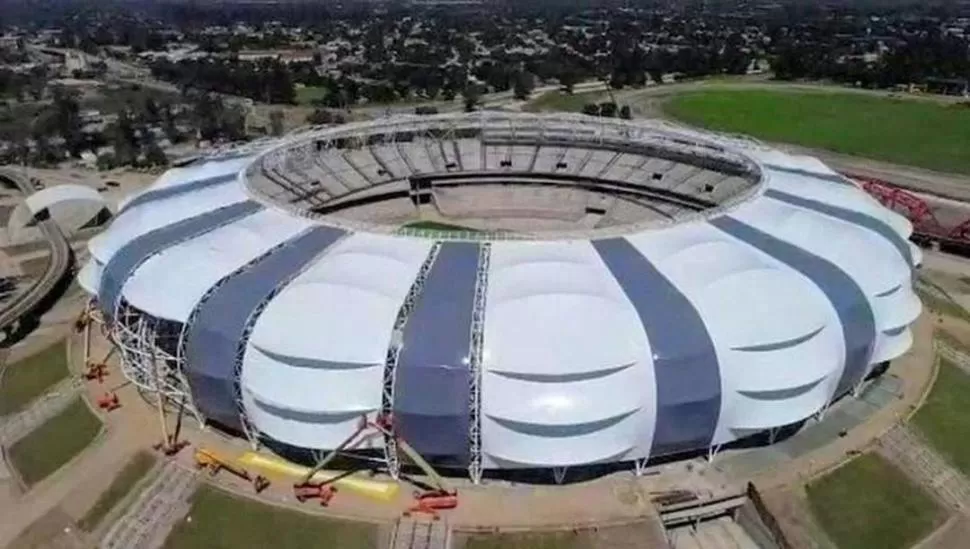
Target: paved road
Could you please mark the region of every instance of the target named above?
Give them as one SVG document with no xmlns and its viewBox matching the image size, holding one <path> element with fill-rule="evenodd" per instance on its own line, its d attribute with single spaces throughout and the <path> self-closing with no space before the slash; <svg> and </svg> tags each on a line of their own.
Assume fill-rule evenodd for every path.
<svg viewBox="0 0 970 549">
<path fill-rule="evenodd" d="M 30 312 L 45 297 L 53 290 L 55 285 L 65 276 L 70 265 L 71 250 L 67 240 L 55 222 L 51 219 L 39 220 L 37 225 L 51 248 L 51 260 L 42 276 L 23 292 L 12 299 L 4 310 L 0 312 L 0 331 L 4 330 Z M 25 198 L 34 192 L 32 185 L 20 174 L 10 168 L 0 168 L 0 179 L 12 182 L 24 193 Z"/>
</svg>

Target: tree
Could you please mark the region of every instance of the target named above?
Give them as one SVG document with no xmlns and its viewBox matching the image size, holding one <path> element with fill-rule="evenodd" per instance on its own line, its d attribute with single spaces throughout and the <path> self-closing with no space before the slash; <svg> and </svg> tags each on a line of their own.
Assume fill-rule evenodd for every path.
<svg viewBox="0 0 970 549">
<path fill-rule="evenodd" d="M 531 74 L 523 71 L 518 73 L 517 73 L 513 89 L 513 94 L 516 99 L 521 100 L 527 100 L 530 96 L 534 88 L 534 80 Z"/>
<path fill-rule="evenodd" d="M 464 108 L 465 112 L 473 112 L 481 101 L 482 93 L 480 86 L 474 83 L 469 83 L 462 92 L 464 99 Z"/>
<path fill-rule="evenodd" d="M 269 113 L 270 126 L 271 130 L 270 131 L 272 136 L 281 136 L 284 132 L 284 113 L 280 110 L 274 110 Z"/>
<path fill-rule="evenodd" d="M 600 116 L 600 106 L 595 103 L 586 103 L 582 108 L 581 112 L 586 115 L 593 116 Z"/>
<path fill-rule="evenodd" d="M 576 71 L 571 68 L 567 68 L 559 75 L 559 80 L 562 90 L 563 91 L 568 94 L 573 94 L 575 85 L 579 80 L 579 76 Z"/>
<path fill-rule="evenodd" d="M 148 166 L 164 166 L 168 164 L 168 160 L 166 155 L 162 149 L 153 141 L 146 147 L 145 154 L 145 161 Z"/>
<path fill-rule="evenodd" d="M 105 152 L 97 157 L 96 163 L 98 170 L 109 170 L 115 167 L 116 163 L 115 155 L 109 152 Z"/>
</svg>

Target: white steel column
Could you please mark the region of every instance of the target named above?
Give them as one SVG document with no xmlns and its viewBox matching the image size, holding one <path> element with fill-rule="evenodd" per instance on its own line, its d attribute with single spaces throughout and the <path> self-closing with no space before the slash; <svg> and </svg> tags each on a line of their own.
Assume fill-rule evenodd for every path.
<svg viewBox="0 0 970 549">
<path fill-rule="evenodd" d="M 485 315 L 490 257 L 491 243 L 482 243 L 479 250 L 479 258 L 476 276 L 475 298 L 472 316 L 470 360 L 470 397 L 470 420 L 469 424 L 470 450 L 469 475 L 474 484 L 480 484 L 483 472 L 481 438 L 481 386 L 483 358 Z"/>
</svg>

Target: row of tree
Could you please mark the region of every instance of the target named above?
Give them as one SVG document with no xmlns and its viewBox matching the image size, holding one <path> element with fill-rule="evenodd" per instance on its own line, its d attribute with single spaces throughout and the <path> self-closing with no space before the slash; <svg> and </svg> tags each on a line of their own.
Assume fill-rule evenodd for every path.
<svg viewBox="0 0 970 549">
<path fill-rule="evenodd" d="M 267 103 L 294 103 L 296 99 L 293 77 L 288 67 L 277 59 L 265 59 L 253 62 L 243 61 L 237 59 L 205 58 L 174 62 L 167 59 L 160 59 L 152 63 L 151 72 L 154 78 L 175 83 L 183 90 L 194 90 L 240 96 Z"/>
</svg>

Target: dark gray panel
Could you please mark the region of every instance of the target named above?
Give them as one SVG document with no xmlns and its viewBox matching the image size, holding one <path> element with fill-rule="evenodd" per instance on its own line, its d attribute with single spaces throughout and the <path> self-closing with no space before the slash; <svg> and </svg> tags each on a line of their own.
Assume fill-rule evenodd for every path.
<svg viewBox="0 0 970 549">
<path fill-rule="evenodd" d="M 839 174 L 832 174 L 816 172 L 795 168 L 786 167 L 773 164 L 765 164 L 764 167 L 772 171 L 781 172 L 800 176 L 813 178 L 835 183 L 852 186 L 856 186 L 851 180 Z"/>
<path fill-rule="evenodd" d="M 837 312 L 842 328 L 846 352 L 844 368 L 834 396 L 840 396 L 853 388 L 867 372 L 875 341 L 876 333 L 873 314 L 865 295 L 853 279 L 834 264 L 805 250 L 728 216 L 711 219 L 710 224 L 735 238 L 752 246 L 786 264 L 809 279 L 822 290 Z"/>
<path fill-rule="evenodd" d="M 477 243 L 448 242 L 441 245 L 438 255 L 427 277 L 423 290 L 404 328 L 403 341 L 395 374 L 395 390 L 393 407 L 396 427 L 403 437 L 422 455 L 449 458 L 460 464 L 467 463 L 469 447 L 470 334 L 480 247 Z"/>
<path fill-rule="evenodd" d="M 511 420 L 490 416 L 492 420 L 506 428 L 520 433 L 543 438 L 566 438 L 583 436 L 599 432 L 615 426 L 635 413 L 635 410 L 617 416 L 600 420 L 578 424 L 556 425 L 530 423 Z"/>
<path fill-rule="evenodd" d="M 189 381 L 196 406 L 206 418 L 236 429 L 240 428 L 236 399 L 236 375 L 237 357 L 245 348 L 249 332 L 264 304 L 307 265 L 346 232 L 339 229 L 320 226 L 309 230 L 276 247 L 223 279 L 197 304 L 186 326 L 184 368 Z"/>
<path fill-rule="evenodd" d="M 127 280 L 142 263 L 157 253 L 261 210 L 261 206 L 255 202 L 242 201 L 158 228 L 131 240 L 119 249 L 110 259 L 104 268 L 98 293 L 99 304 L 107 318 L 111 318 L 118 304 L 123 286 Z"/>
<path fill-rule="evenodd" d="M 629 242 L 622 238 L 593 241 L 594 247 L 635 308 L 646 333 L 654 356 L 657 406 L 655 431 L 651 453 L 653 457 L 706 448 L 710 446 L 719 418 L 721 402 L 721 383 L 717 358 L 713 343 L 703 321 L 690 301 Z"/>
<path fill-rule="evenodd" d="M 237 180 L 237 173 L 233 173 L 202 179 L 179 185 L 169 186 L 147 191 L 135 197 L 127 203 L 119 210 L 119 214 L 141 205 L 151 202 L 162 200 L 216 186 L 228 183 Z"/>
<path fill-rule="evenodd" d="M 908 241 L 901 237 L 888 225 L 875 217 L 855 211 L 835 206 L 819 201 L 798 196 L 772 189 L 765 190 L 765 196 L 788 204 L 807 209 L 850 223 L 856 224 L 876 233 L 890 242 L 903 258 L 908 266 L 913 267 L 914 263 Z"/>
</svg>

